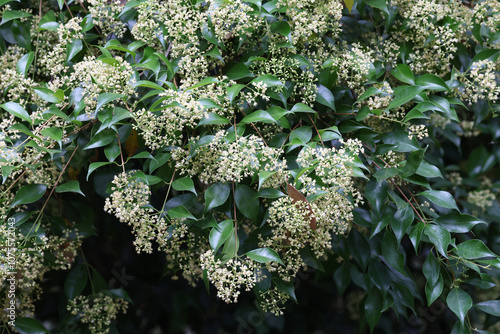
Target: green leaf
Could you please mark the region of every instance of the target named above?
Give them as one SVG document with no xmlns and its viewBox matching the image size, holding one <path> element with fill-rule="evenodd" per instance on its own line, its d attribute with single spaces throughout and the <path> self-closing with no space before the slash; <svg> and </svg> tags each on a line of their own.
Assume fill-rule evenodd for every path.
<svg viewBox="0 0 500 334">
<path fill-rule="evenodd" d="M 405 203 L 404 202 L 404 206 L 398 209 L 394 215 L 391 221 L 391 225 L 396 237 L 398 245 L 414 219 L 414 214 L 413 210 L 409 204 Z"/>
<path fill-rule="evenodd" d="M 440 297 L 443 291 L 444 285 L 444 283 L 443 276 L 440 274 L 435 284 L 431 284 L 428 282 L 426 282 L 425 287 L 425 292 L 428 306 L 431 306 L 432 303 Z"/>
<path fill-rule="evenodd" d="M 354 0 L 343 0 L 345 5 L 349 12 L 350 15 L 354 4 Z"/>
<path fill-rule="evenodd" d="M 433 203 L 443 208 L 459 210 L 455 201 L 453 197 L 450 193 L 446 191 L 429 190 L 419 193 L 418 195 L 425 197 Z"/>
<path fill-rule="evenodd" d="M 72 192 L 78 193 L 82 195 L 83 196 L 85 196 L 83 192 L 81 191 L 79 183 L 77 180 L 72 180 L 70 181 L 69 181 L 56 187 L 56 190 L 55 190 L 57 193 Z"/>
<path fill-rule="evenodd" d="M 34 52 L 30 51 L 22 57 L 19 60 L 16 65 L 16 68 L 18 72 L 19 73 L 26 77 L 26 76 L 31 65 L 34 59 Z"/>
<path fill-rule="evenodd" d="M 421 92 L 425 89 L 424 88 L 417 86 L 400 86 L 395 89 L 394 90 L 394 95 L 395 97 L 391 102 L 388 107 L 388 109 L 391 109 L 396 108 L 410 101 Z"/>
<path fill-rule="evenodd" d="M 295 293 L 295 289 L 294 284 L 293 282 L 289 282 L 283 281 L 279 279 L 277 279 L 273 280 L 274 283 L 278 289 L 286 294 L 290 297 L 296 302 L 297 302 L 297 299 Z"/>
<path fill-rule="evenodd" d="M 373 332 L 374 327 L 378 322 L 381 316 L 383 307 L 383 297 L 381 293 L 378 289 L 371 289 L 369 292 L 364 304 L 364 309 L 366 318 L 370 327 L 370 331 Z"/>
<path fill-rule="evenodd" d="M 247 186 L 242 184 L 238 184 L 235 190 L 234 198 L 236 206 L 241 213 L 246 217 L 252 220 L 253 222 L 257 222 L 258 218 L 259 210 L 259 201 L 256 196 L 256 192 L 251 188 Z"/>
<path fill-rule="evenodd" d="M 408 177 L 412 175 L 416 172 L 420 165 L 423 159 L 424 154 L 425 150 L 416 150 L 409 155 L 405 166 L 403 170 L 403 175 L 401 175 L 405 178 Z"/>
<path fill-rule="evenodd" d="M 172 184 L 172 186 L 175 190 L 180 191 L 189 191 L 197 195 L 197 193 L 195 189 L 194 184 L 192 179 L 188 177 L 182 177 L 184 178 L 176 179 Z"/>
<path fill-rule="evenodd" d="M 311 127 L 307 126 L 303 126 L 294 130 L 290 133 L 289 140 L 291 143 L 294 139 L 298 139 L 304 144 L 308 143 L 312 136 L 312 131 Z"/>
<path fill-rule="evenodd" d="M 286 37 L 287 37 L 290 35 L 291 31 L 291 29 L 287 21 L 278 21 L 273 23 L 272 23 L 270 28 L 272 33 L 278 33 Z"/>
<path fill-rule="evenodd" d="M 49 128 L 46 128 L 41 131 L 41 134 L 59 143 L 59 145 L 61 145 L 62 139 L 62 130 L 58 127 L 53 127 Z"/>
<path fill-rule="evenodd" d="M 82 40 L 78 39 L 73 39 L 73 41 L 72 42 L 67 44 L 67 62 L 71 61 L 79 52 L 83 50 L 83 44 Z"/>
<path fill-rule="evenodd" d="M 137 81 L 134 85 L 136 87 L 145 87 L 157 90 L 164 91 L 165 91 L 165 88 L 151 81 L 143 80 L 139 80 L 141 81 Z"/>
<path fill-rule="evenodd" d="M 239 84 L 235 84 L 230 87 L 227 88 L 226 93 L 227 91 L 227 96 L 230 102 L 232 105 L 235 98 L 241 90 L 242 89 L 246 86 L 245 85 Z"/>
<path fill-rule="evenodd" d="M 225 74 L 230 80 L 237 80 L 250 77 L 254 77 L 254 76 L 249 70 L 247 66 L 243 63 L 236 63 L 236 64 L 230 67 Z"/>
<path fill-rule="evenodd" d="M 194 85 L 187 90 L 190 90 L 195 89 L 201 87 L 212 84 L 217 83 L 220 81 L 212 77 L 208 77 L 206 78 Z"/>
<path fill-rule="evenodd" d="M 400 252 L 400 248 L 397 243 L 396 237 L 390 232 L 386 231 L 382 243 L 382 255 L 386 262 L 392 267 L 398 271 L 402 274 L 406 276 L 406 273 L 404 267 L 404 261 L 405 263 L 404 255 Z"/>
<path fill-rule="evenodd" d="M 66 279 L 64 285 L 64 290 L 66 295 L 69 300 L 73 299 L 81 294 L 88 282 L 88 277 L 86 269 L 84 265 L 78 265 L 70 271 Z"/>
<path fill-rule="evenodd" d="M 39 30 L 44 30 L 57 31 L 58 26 L 59 28 L 59 23 L 58 23 L 55 15 L 53 9 L 48 12 L 42 17 L 39 23 Z"/>
<path fill-rule="evenodd" d="M 47 186 L 42 184 L 29 184 L 22 187 L 16 194 L 10 206 L 10 208 L 20 205 L 33 203 L 39 200 L 45 193 Z"/>
<path fill-rule="evenodd" d="M 255 249 L 250 251 L 245 254 L 246 255 L 250 258 L 260 263 L 265 263 L 273 261 L 284 265 L 278 254 L 273 249 L 269 248 L 265 247 L 267 248 L 261 248 Z"/>
<path fill-rule="evenodd" d="M 497 255 L 492 252 L 483 242 L 482 240 L 476 239 L 472 239 L 463 242 L 457 245 L 455 251 L 459 257 L 471 260 L 471 259 L 475 259 L 487 257 L 497 257 Z"/>
<path fill-rule="evenodd" d="M 382 181 L 395 176 L 399 174 L 399 172 L 397 168 L 393 167 L 388 167 L 390 168 L 383 168 L 376 171 L 373 176 L 374 176 L 378 183 L 381 183 Z"/>
<path fill-rule="evenodd" d="M 188 211 L 183 205 L 179 206 L 169 209 L 167 213 L 169 217 L 174 219 L 189 218 L 187 219 L 197 220 L 197 218 Z"/>
<path fill-rule="evenodd" d="M 324 86 L 319 84 L 318 89 L 316 96 L 316 102 L 331 108 L 335 111 L 335 100 L 334 96 L 330 90 Z"/>
<path fill-rule="evenodd" d="M 340 295 L 343 295 L 344 293 L 351 281 L 351 277 L 350 272 L 348 266 L 344 264 L 345 265 L 342 265 L 335 271 L 333 276 L 335 284 Z"/>
<path fill-rule="evenodd" d="M 467 233 L 471 231 L 476 225 L 483 224 L 487 225 L 487 223 L 473 216 L 465 214 L 462 214 L 455 212 L 449 214 L 441 216 L 435 219 L 435 223 L 436 223 L 445 228 L 450 232 L 455 233 Z"/>
<path fill-rule="evenodd" d="M 230 193 L 230 188 L 229 184 L 223 183 L 215 183 L 208 188 L 205 194 L 205 211 L 208 211 L 225 203 L 229 197 Z"/>
<path fill-rule="evenodd" d="M 261 198 L 275 199 L 276 198 L 284 197 L 285 195 L 284 193 L 277 189 L 269 188 L 263 188 L 265 189 L 261 189 L 257 192 L 256 197 Z"/>
<path fill-rule="evenodd" d="M 430 164 L 424 160 L 422 160 L 420 165 L 418 167 L 416 174 L 420 175 L 427 178 L 434 178 L 438 177 L 442 178 L 442 176 L 441 172 L 438 167 L 435 166 Z"/>
<path fill-rule="evenodd" d="M 365 271 L 369 262 L 371 254 L 371 250 L 370 245 L 364 236 L 355 230 L 354 230 L 349 233 L 349 242 L 348 244 L 350 252 L 353 258 L 359 263 L 361 268 Z"/>
<path fill-rule="evenodd" d="M 444 80 L 437 76 L 433 74 L 424 74 L 416 79 L 415 82 L 416 85 L 427 90 L 438 91 L 447 91 L 451 90 L 449 88 L 444 81 Z"/>
<path fill-rule="evenodd" d="M 484 312 L 497 317 L 500 317 L 500 300 L 488 300 L 490 301 L 486 301 L 475 304 L 474 306 Z"/>
<path fill-rule="evenodd" d="M 1 105 L 0 106 L 2 108 L 11 114 L 22 119 L 22 120 L 26 121 L 32 125 L 32 121 L 29 114 L 27 112 L 22 106 L 15 102 L 10 101 Z"/>
<path fill-rule="evenodd" d="M 449 293 L 446 300 L 448 306 L 459 319 L 462 324 L 464 323 L 465 317 L 468 311 L 472 306 L 473 302 L 472 299 L 466 292 L 459 288 L 453 288 Z"/>
<path fill-rule="evenodd" d="M 445 229 L 437 225 L 433 224 L 428 224 L 425 228 L 424 232 L 429 238 L 441 255 L 448 259 L 447 250 L 448 246 L 451 241 L 451 236 L 449 232 Z"/>
<path fill-rule="evenodd" d="M 204 117 L 198 124 L 198 126 L 210 125 L 219 124 L 229 124 L 230 122 L 229 120 L 215 113 L 209 113 L 207 116 L 209 117 Z"/>
<path fill-rule="evenodd" d="M 0 22 L 0 26 L 9 21 L 18 19 L 32 17 L 33 15 L 29 13 L 23 11 L 13 10 L 6 10 L 5 12 L 4 10 L 2 17 L 2 21 Z"/>
<path fill-rule="evenodd" d="M 436 284 L 440 276 L 440 265 L 438 261 L 434 255 L 432 251 L 431 250 L 427 256 L 426 260 L 424 262 L 422 267 L 422 271 L 427 280 L 428 284 L 432 286 Z"/>
<path fill-rule="evenodd" d="M 39 321 L 33 318 L 26 317 L 22 317 L 15 320 L 15 328 L 19 333 L 24 334 L 46 334 L 50 333 Z"/>
<path fill-rule="evenodd" d="M 410 85 L 415 85 L 414 75 L 408 65 L 404 64 L 398 64 L 391 72 L 391 74 L 399 80 Z"/>
<path fill-rule="evenodd" d="M 127 95 L 112 93 L 102 93 L 104 94 L 100 94 L 98 98 L 96 109 L 95 111 L 98 112 L 101 108 L 103 106 L 112 101 L 117 100 L 115 99 L 120 99 L 126 96 Z"/>
<path fill-rule="evenodd" d="M 276 123 L 276 120 L 266 111 L 262 110 L 258 110 L 244 117 L 241 121 L 243 123 L 252 123 L 256 122 L 267 123 L 267 124 L 272 123 Z"/>
<path fill-rule="evenodd" d="M 230 234 L 225 243 L 222 252 L 223 256 L 221 261 L 225 261 L 233 258 L 237 256 L 237 254 L 239 247 L 239 239 L 236 232 L 236 227 L 232 229 Z"/>
<path fill-rule="evenodd" d="M 45 101 L 51 103 L 61 103 L 61 99 L 57 97 L 53 91 L 47 88 L 41 87 L 37 87 L 39 88 L 34 88 L 35 93 L 41 98 Z"/>
<path fill-rule="evenodd" d="M 88 179 L 91 173 L 97 169 L 105 165 L 108 165 L 112 162 L 93 162 L 95 163 L 91 163 L 88 168 L 88 171 L 86 179 L 88 182 Z"/>
<path fill-rule="evenodd" d="M 251 84 L 261 83 L 261 82 L 265 84 L 268 88 L 270 87 L 279 86 L 283 86 L 283 83 L 276 77 L 272 75 L 266 74 L 268 75 L 263 75 L 256 78 L 251 81 Z"/>
<path fill-rule="evenodd" d="M 93 136 L 91 140 L 89 142 L 84 148 L 84 150 L 86 150 L 100 147 L 105 146 L 113 142 L 114 142 L 117 137 L 116 133 L 113 130 L 107 129 Z"/>
<path fill-rule="evenodd" d="M 313 109 L 306 105 L 302 103 L 298 103 L 294 105 L 294 106 L 291 110 L 291 112 L 296 113 L 317 113 Z"/>
</svg>

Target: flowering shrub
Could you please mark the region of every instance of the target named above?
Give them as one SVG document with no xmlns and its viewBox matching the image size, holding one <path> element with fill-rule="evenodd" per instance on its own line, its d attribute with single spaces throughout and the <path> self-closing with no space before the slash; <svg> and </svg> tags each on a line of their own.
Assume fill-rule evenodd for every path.
<svg viewBox="0 0 500 334">
<path fill-rule="evenodd" d="M 117 332 L 113 321 L 123 313 L 134 314 L 134 302 L 125 289 L 110 289 L 99 270 L 86 260 L 85 243 L 100 232 L 91 210 L 114 216 L 112 230 L 126 222 L 137 253 L 160 253 L 165 261 L 164 274 L 176 280 L 180 274 L 192 287 L 203 283 L 226 303 L 237 303 L 246 291 L 253 291 L 256 309 L 279 316 L 297 299 L 294 283 L 301 272 L 313 268 L 320 277 L 334 277 L 330 289 L 349 298 L 346 310 L 361 328 L 387 328 L 390 317 L 409 319 L 419 305 L 429 306 L 441 300 L 454 315 L 444 331 L 467 333 L 499 330 L 500 303 L 498 291 L 491 292 L 500 279 L 498 178 L 500 125 L 498 116 L 500 105 L 500 6 L 497 0 L 392 0 L 321 1 L 306 0 L 208 0 L 58 1 L 21 2 L 2 0 L 0 30 L 0 153 L 1 181 L 0 214 L 2 328 L 23 333 L 62 332 L 70 323 L 89 333 Z M 56 319 L 42 324 L 36 302 L 44 297 L 44 282 L 57 280 L 64 278 Z"/>
</svg>

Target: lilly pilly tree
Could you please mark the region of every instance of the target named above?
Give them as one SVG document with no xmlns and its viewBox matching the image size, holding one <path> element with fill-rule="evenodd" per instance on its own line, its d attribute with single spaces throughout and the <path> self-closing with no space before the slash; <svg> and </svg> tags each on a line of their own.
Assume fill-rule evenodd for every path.
<svg viewBox="0 0 500 334">
<path fill-rule="evenodd" d="M 479 292 L 494 287 L 499 277 L 497 174 L 500 158 L 498 110 L 500 57 L 500 4 L 493 0 L 476 2 L 433 0 L 365 0 L 346 4 L 337 1 L 291 0 L 260 1 L 160 1 L 18 2 L 3 0 L 0 27 L 2 111 L 0 165 L 2 169 L 2 251 L 6 254 L 12 239 L 15 244 L 15 267 L 2 266 L 2 283 L 14 271 L 18 286 L 14 299 L 2 292 L 4 309 L 14 300 L 18 313 L 14 328 L 23 333 L 48 331 L 32 317 L 38 314 L 33 304 L 41 295 L 40 283 L 49 270 L 71 270 L 65 282 L 58 330 L 74 320 L 91 333 L 107 332 L 118 313 L 125 312 L 130 299 L 124 290 L 109 290 L 98 271 L 86 262 L 80 244 L 96 232 L 83 195 L 105 196 L 104 210 L 131 227 L 136 252 L 161 252 L 167 259 L 166 271 L 175 278 L 180 275 L 191 284 L 214 285 L 220 298 L 227 303 L 236 303 L 242 291 L 253 291 L 258 309 L 282 315 L 289 300 L 295 301 L 294 279 L 299 271 L 309 267 L 330 275 L 339 293 L 354 289 L 360 294 L 363 323 L 373 330 L 384 316 L 408 317 L 418 304 L 430 305 L 441 299 L 457 317 L 453 333 L 484 332 L 500 313 L 497 295 L 484 300 Z M 12 328 L 7 314 L 2 313 L 6 328 Z M 14 222 L 15 232 L 8 232 L 8 222 Z M 418 264 L 410 266 L 410 255 Z"/>
</svg>

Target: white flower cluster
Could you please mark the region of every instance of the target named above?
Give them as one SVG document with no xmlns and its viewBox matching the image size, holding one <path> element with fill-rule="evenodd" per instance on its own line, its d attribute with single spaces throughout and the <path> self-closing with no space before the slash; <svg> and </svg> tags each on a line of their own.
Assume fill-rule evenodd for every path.
<svg viewBox="0 0 500 334">
<path fill-rule="evenodd" d="M 478 190 L 469 192 L 467 196 L 467 201 L 479 207 L 480 207 L 483 212 L 493 205 L 493 201 L 495 201 L 496 197 L 494 193 L 489 189 L 486 189 L 482 190 Z"/>
<path fill-rule="evenodd" d="M 236 303 L 243 287 L 246 291 L 250 291 L 257 282 L 257 277 L 256 273 L 260 266 L 257 262 L 247 257 L 241 258 L 233 258 L 223 262 L 219 259 L 215 259 L 213 250 L 209 250 L 201 255 L 201 265 L 202 269 L 207 271 L 207 276 L 210 281 L 217 289 L 217 296 L 227 303 Z"/>
<path fill-rule="evenodd" d="M 365 76 L 369 73 L 370 67 L 374 60 L 371 50 L 365 50 L 358 44 L 354 43 L 346 50 L 338 49 L 333 59 L 333 68 L 335 68 L 339 79 L 343 81 L 352 89 L 358 88 L 365 80 Z"/>
<path fill-rule="evenodd" d="M 411 141 L 415 136 L 418 140 L 422 140 L 427 137 L 428 137 L 428 131 L 425 124 L 416 124 L 414 125 L 410 125 L 408 128 L 408 137 Z"/>
<path fill-rule="evenodd" d="M 103 93 L 113 93 L 122 94 L 127 97 L 134 94 L 134 79 L 132 78 L 133 70 L 130 64 L 119 57 L 115 57 L 111 64 L 97 59 L 93 56 L 89 56 L 82 61 L 74 65 L 73 71 L 69 77 L 64 78 L 68 86 L 73 88 L 80 87 L 83 89 L 83 97 L 86 105 L 85 110 L 90 117 L 95 110 L 97 105 L 99 95 Z"/>
<path fill-rule="evenodd" d="M 164 233 L 167 227 L 165 223 L 164 218 L 160 218 L 153 208 L 149 206 L 149 201 L 150 193 L 149 186 L 134 176 L 135 172 L 126 173 L 124 172 L 115 176 L 113 182 L 112 193 L 105 201 L 105 211 L 116 216 L 122 222 L 132 226 L 133 232 L 136 238 L 134 242 L 137 252 L 143 251 L 148 253 L 152 253 L 152 242 L 158 234 Z"/>
<path fill-rule="evenodd" d="M 109 296 L 102 293 L 98 293 L 90 296 L 79 296 L 72 300 L 69 300 L 67 309 L 71 314 L 79 316 L 79 320 L 83 323 L 88 324 L 90 332 L 93 334 L 101 334 L 108 333 L 111 322 L 116 319 L 117 314 L 126 312 L 129 303 L 123 299 Z"/>
<path fill-rule="evenodd" d="M 126 30 L 125 24 L 117 18 L 121 11 L 123 7 L 123 0 L 113 0 L 109 1 L 105 0 L 89 0 L 90 6 L 89 7 L 89 11 L 92 15 L 93 23 L 100 28 L 102 34 L 106 36 L 113 34 L 116 39 L 122 38 Z"/>
<path fill-rule="evenodd" d="M 238 137 L 231 141 L 227 138 L 227 131 L 221 130 L 213 137 L 212 141 L 204 145 L 197 147 L 196 155 L 190 158 L 188 150 L 179 149 L 172 151 L 172 159 L 176 161 L 176 168 L 180 170 L 182 174 L 195 175 L 203 182 L 207 183 L 218 182 L 240 182 L 243 178 L 252 176 L 261 171 L 271 172 L 274 173 L 266 182 L 264 186 L 276 187 L 285 176 L 286 162 L 278 159 L 282 152 L 280 149 L 267 147 L 265 143 L 258 137 L 252 135 L 248 137 Z"/>
<path fill-rule="evenodd" d="M 495 62 L 487 59 L 474 62 L 469 70 L 458 75 L 458 80 L 462 82 L 463 87 L 458 88 L 457 94 L 464 100 L 474 103 L 481 99 L 489 100 L 493 103 L 500 98 L 500 76 L 497 71 Z"/>
<path fill-rule="evenodd" d="M 232 115 L 234 111 L 224 93 L 227 83 L 223 82 L 217 85 L 209 85 L 195 89 L 187 90 L 181 89 L 177 91 L 170 89 L 158 95 L 165 100 L 161 104 L 162 110 L 154 112 L 144 109 L 139 110 L 134 112 L 133 116 L 136 122 L 135 128 L 140 129 L 148 147 L 154 150 L 164 146 L 177 145 L 182 145 L 181 133 L 186 128 L 192 128 L 196 127 L 199 121 L 210 113 L 215 113 L 221 116 L 228 116 Z M 219 106 L 212 108 L 203 108 L 199 101 L 201 99 L 209 99 Z"/>
<path fill-rule="evenodd" d="M 313 0 L 279 0 L 276 4 L 277 8 L 285 7 L 287 16 L 292 27 L 292 38 L 295 44 L 313 43 L 319 41 L 326 33 L 330 33 L 332 37 L 336 37 L 340 29 L 340 20 L 342 16 L 343 5 L 339 1 Z"/>
</svg>

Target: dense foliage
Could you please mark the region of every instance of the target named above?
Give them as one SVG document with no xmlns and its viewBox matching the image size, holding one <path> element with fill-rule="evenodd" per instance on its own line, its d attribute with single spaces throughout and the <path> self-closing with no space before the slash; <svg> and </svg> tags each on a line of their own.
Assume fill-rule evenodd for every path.
<svg viewBox="0 0 500 334">
<path fill-rule="evenodd" d="M 347 304 L 337 309 L 348 316 L 333 327 L 386 332 L 425 332 L 421 309 L 434 310 L 431 317 L 443 319 L 443 333 L 499 332 L 500 209 L 497 200 L 500 153 L 500 121 L 495 117 L 500 107 L 500 5 L 499 1 L 415 0 L 360 0 L 343 2 L 320 0 L 152 0 L 26 1 L 0 0 L 0 80 L 1 254 L 1 315 L 4 331 L 70 333 L 143 332 L 140 299 L 123 282 L 119 290 L 103 278 L 104 273 L 91 263 L 126 229 L 133 249 L 160 271 L 152 273 L 207 289 L 225 303 L 242 303 L 260 317 L 258 333 L 284 327 L 276 320 L 302 299 L 295 294 L 297 282 L 314 274 L 324 297 Z M 47 305 L 51 291 L 61 291 L 53 307 Z M 130 320 L 115 321 L 125 313 Z M 40 310 L 55 309 L 49 316 Z"/>
</svg>

